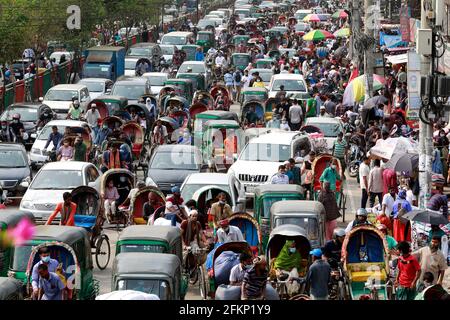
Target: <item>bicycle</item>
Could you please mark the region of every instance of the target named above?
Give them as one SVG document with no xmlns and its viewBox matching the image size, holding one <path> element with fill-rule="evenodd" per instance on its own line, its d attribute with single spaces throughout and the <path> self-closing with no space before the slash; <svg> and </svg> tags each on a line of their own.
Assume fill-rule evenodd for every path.
<svg viewBox="0 0 450 320">
<path fill-rule="evenodd" d="M 198 282 L 199 289 L 202 299 L 207 299 L 207 291 L 206 282 L 205 278 L 206 274 L 204 263 L 206 259 L 206 254 L 208 250 L 207 248 L 199 248 L 194 251 L 190 246 L 185 248 L 185 252 L 186 250 L 185 257 L 183 263 L 183 276 L 189 279 L 189 283 L 194 286 Z M 189 256 L 193 256 L 195 260 L 195 265 L 191 270 L 189 267 Z"/>
</svg>

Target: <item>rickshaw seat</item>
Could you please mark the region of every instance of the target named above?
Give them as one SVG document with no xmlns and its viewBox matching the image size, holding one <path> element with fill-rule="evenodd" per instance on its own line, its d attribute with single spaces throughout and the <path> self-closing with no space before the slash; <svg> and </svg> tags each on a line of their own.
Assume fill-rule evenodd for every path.
<svg viewBox="0 0 450 320">
<path fill-rule="evenodd" d="M 376 278 L 381 281 L 386 281 L 387 277 L 385 266 L 384 262 L 378 263 L 353 263 L 347 264 L 347 268 L 349 271 L 349 276 L 351 281 L 358 282 L 366 282 L 370 278 Z"/>
<path fill-rule="evenodd" d="M 137 218 L 135 218 L 133 219 L 135 224 L 138 225 L 147 225 L 147 220 L 146 222 L 143 218 L 139 217 Z"/>
<path fill-rule="evenodd" d="M 75 215 L 74 218 L 75 226 L 84 228 L 89 229 L 90 229 L 95 225 L 97 217 L 95 216 L 79 215 Z"/>
</svg>

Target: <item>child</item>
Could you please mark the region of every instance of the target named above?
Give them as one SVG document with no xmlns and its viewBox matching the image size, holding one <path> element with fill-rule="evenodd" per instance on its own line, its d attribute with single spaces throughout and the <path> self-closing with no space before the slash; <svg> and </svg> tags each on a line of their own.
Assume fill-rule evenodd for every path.
<svg viewBox="0 0 450 320">
<path fill-rule="evenodd" d="M 115 216 L 116 212 L 116 200 L 118 200 L 120 196 L 117 189 L 114 185 L 114 181 L 110 180 L 107 185 L 107 187 L 103 196 L 104 200 L 104 204 L 107 218 L 109 216 L 107 215 Z"/>
<path fill-rule="evenodd" d="M 70 141 L 67 139 L 65 139 L 62 146 L 58 149 L 58 156 L 57 160 L 60 161 L 67 161 L 72 160 L 73 156 L 73 148 L 74 147 L 70 146 Z"/>
</svg>

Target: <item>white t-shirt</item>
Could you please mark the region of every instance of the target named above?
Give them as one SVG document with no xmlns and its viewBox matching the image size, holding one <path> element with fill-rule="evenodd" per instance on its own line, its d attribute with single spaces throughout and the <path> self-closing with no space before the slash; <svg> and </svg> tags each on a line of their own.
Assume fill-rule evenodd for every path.
<svg viewBox="0 0 450 320">
<path fill-rule="evenodd" d="M 158 218 L 154 221 L 153 225 L 158 226 L 158 225 L 161 226 L 172 226 L 171 220 L 165 219 L 164 217 L 160 217 Z"/>
<path fill-rule="evenodd" d="M 161 124 L 162 133 L 163 137 L 167 137 L 168 135 L 167 129 L 166 126 L 162 125 Z M 159 128 L 156 126 L 154 129 L 153 133 L 156 134 L 160 132 L 158 132 Z"/>
<path fill-rule="evenodd" d="M 368 184 L 370 170 L 369 166 L 362 162 L 360 165 L 359 171 L 360 187 L 362 189 L 366 189 L 366 187 L 363 180 L 363 177 L 366 177 L 367 181 L 367 186 Z"/>
<path fill-rule="evenodd" d="M 98 110 L 93 111 L 93 109 L 89 109 L 86 113 L 85 118 L 90 127 L 97 127 L 98 125 L 98 119 L 102 118 Z"/>
<path fill-rule="evenodd" d="M 229 280 L 231 282 L 242 282 L 245 274 L 245 271 L 242 267 L 240 262 L 238 265 L 234 266 L 231 270 Z"/>
<path fill-rule="evenodd" d="M 234 242 L 238 241 L 242 241 L 246 240 L 244 239 L 241 231 L 238 227 L 232 226 L 230 224 L 228 234 L 221 228 L 217 230 L 217 232 L 218 242 L 223 243 Z"/>
<path fill-rule="evenodd" d="M 222 56 L 218 56 L 217 58 L 216 56 L 215 63 L 218 66 L 223 66 L 225 61 L 225 57 Z"/>
<path fill-rule="evenodd" d="M 303 115 L 303 111 L 300 105 L 296 104 L 298 105 L 292 105 L 289 110 L 289 116 L 291 120 L 291 123 L 296 124 L 300 123 L 302 115 Z"/>
<path fill-rule="evenodd" d="M 413 194 L 412 190 L 407 190 L 406 195 L 406 200 L 411 204 L 409 205 L 413 206 L 413 201 L 417 200 L 416 196 Z"/>
<path fill-rule="evenodd" d="M 388 216 L 390 216 L 393 210 L 393 206 L 395 201 L 395 199 L 388 193 L 384 195 L 382 201 L 382 205 L 386 205 L 385 214 Z"/>
</svg>

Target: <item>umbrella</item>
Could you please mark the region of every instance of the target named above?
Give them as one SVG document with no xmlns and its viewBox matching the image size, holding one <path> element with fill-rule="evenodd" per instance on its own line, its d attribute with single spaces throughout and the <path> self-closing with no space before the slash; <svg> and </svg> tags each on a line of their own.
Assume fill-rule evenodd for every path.
<svg viewBox="0 0 450 320">
<path fill-rule="evenodd" d="M 318 41 L 330 38 L 334 38 L 333 34 L 330 33 L 330 32 L 323 30 L 312 30 L 305 35 L 303 36 L 303 40 L 308 41 Z"/>
<path fill-rule="evenodd" d="M 418 142 L 403 137 L 398 138 L 388 138 L 384 140 L 382 139 L 378 139 L 375 146 L 370 149 L 370 155 L 379 158 L 390 160 L 395 154 L 416 153 L 418 148 Z"/>
<path fill-rule="evenodd" d="M 343 10 L 339 10 L 335 12 L 331 17 L 334 19 L 344 19 L 348 17 L 348 14 Z"/>
<path fill-rule="evenodd" d="M 374 107 L 374 106 L 378 106 L 380 104 L 385 104 L 389 101 L 388 100 L 386 97 L 378 95 L 367 100 L 364 104 L 364 108 L 366 109 L 370 109 Z"/>
<path fill-rule="evenodd" d="M 365 74 L 357 77 L 350 82 L 346 88 L 344 92 L 343 103 L 344 106 L 353 106 L 355 102 L 363 102 L 365 95 Z M 377 74 L 373 74 L 373 90 L 375 91 L 379 90 L 383 88 L 385 83 L 385 78 Z"/>
<path fill-rule="evenodd" d="M 348 53 L 348 49 L 346 46 L 342 46 L 335 50 L 334 55 L 337 57 L 341 57 L 341 56 L 343 57 L 347 55 Z"/>
<path fill-rule="evenodd" d="M 143 292 L 131 290 L 121 290 L 119 291 L 115 291 L 101 295 L 97 296 L 95 300 L 160 300 L 158 296 L 154 294 L 148 294 Z"/>
<path fill-rule="evenodd" d="M 350 29 L 351 28 L 343 28 L 341 29 L 340 29 L 335 32 L 334 31 L 334 36 L 337 38 L 342 38 L 349 37 L 351 32 Z"/>
<path fill-rule="evenodd" d="M 413 210 L 409 212 L 402 216 L 402 217 L 412 221 L 420 222 L 433 225 L 437 225 L 446 224 L 450 221 L 446 218 L 439 212 L 426 209 L 427 210 L 423 210 L 417 209 L 419 210 Z"/>
<path fill-rule="evenodd" d="M 411 173 L 414 169 L 418 167 L 419 157 L 420 156 L 416 153 L 394 153 L 392 157 L 386 164 L 386 168 L 390 168 L 397 172 L 406 171 Z"/>
<path fill-rule="evenodd" d="M 321 21 L 320 17 L 316 14 L 309 14 L 303 18 L 303 21 L 306 22 L 319 22 Z"/>
</svg>

